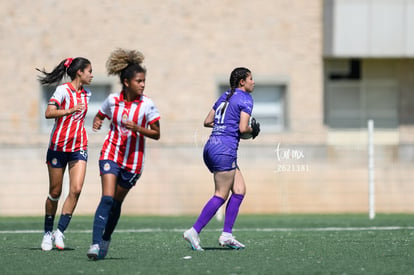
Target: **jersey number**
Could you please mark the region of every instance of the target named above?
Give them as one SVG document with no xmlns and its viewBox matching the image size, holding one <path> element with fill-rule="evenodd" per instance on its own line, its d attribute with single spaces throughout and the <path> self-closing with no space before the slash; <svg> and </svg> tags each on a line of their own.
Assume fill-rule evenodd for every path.
<svg viewBox="0 0 414 275">
<path fill-rule="evenodd" d="M 215 112 L 215 121 L 219 124 L 223 124 L 227 108 L 228 108 L 228 104 L 227 104 L 224 102 L 222 102 L 217 108 Z"/>
</svg>

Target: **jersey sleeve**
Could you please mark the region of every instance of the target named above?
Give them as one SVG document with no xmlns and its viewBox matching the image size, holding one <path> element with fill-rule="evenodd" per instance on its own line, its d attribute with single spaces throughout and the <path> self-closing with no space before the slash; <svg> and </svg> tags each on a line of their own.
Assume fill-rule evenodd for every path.
<svg viewBox="0 0 414 275">
<path fill-rule="evenodd" d="M 102 104 L 99 110 L 99 114 L 104 116 L 105 117 L 109 119 L 111 119 L 112 115 L 111 114 L 111 104 L 114 95 L 109 95 Z"/>
<path fill-rule="evenodd" d="M 84 89 L 86 93 L 86 98 L 88 104 L 90 101 L 90 99 L 92 95 L 91 91 L 87 88 L 84 88 Z"/>
<path fill-rule="evenodd" d="M 158 110 L 155 105 L 151 99 L 148 99 L 148 104 L 146 113 L 148 124 L 151 124 L 159 120 L 160 119 L 160 115 Z"/>
<path fill-rule="evenodd" d="M 67 91 L 66 92 L 66 88 L 61 85 L 59 86 L 58 86 L 52 96 L 49 100 L 48 105 L 55 105 L 59 108 L 60 108 L 65 99 Z"/>
<path fill-rule="evenodd" d="M 250 94 L 245 94 L 245 96 L 241 97 L 239 103 L 240 111 L 242 111 L 250 115 L 251 117 L 253 106 L 253 99 Z"/>
</svg>

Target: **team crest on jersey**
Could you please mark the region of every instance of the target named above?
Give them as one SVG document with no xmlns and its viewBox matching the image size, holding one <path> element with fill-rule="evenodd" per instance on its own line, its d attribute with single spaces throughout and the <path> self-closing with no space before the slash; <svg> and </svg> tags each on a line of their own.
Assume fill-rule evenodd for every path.
<svg viewBox="0 0 414 275">
<path fill-rule="evenodd" d="M 56 166 L 58 162 L 56 158 L 54 158 L 51 160 L 51 164 L 54 166 Z"/>
<path fill-rule="evenodd" d="M 128 135 L 130 131 L 125 127 L 122 125 L 128 121 L 128 114 L 126 113 L 125 112 L 122 116 L 122 123 L 120 127 L 120 131 L 121 135 L 125 135 L 124 136 Z"/>
<path fill-rule="evenodd" d="M 127 114 L 123 114 L 122 118 L 122 122 L 125 123 L 128 121 L 128 115 Z"/>
<path fill-rule="evenodd" d="M 108 163 L 109 162 L 105 163 L 103 169 L 105 170 L 103 171 L 107 171 L 106 172 L 110 170 L 111 168 L 110 164 Z"/>
</svg>

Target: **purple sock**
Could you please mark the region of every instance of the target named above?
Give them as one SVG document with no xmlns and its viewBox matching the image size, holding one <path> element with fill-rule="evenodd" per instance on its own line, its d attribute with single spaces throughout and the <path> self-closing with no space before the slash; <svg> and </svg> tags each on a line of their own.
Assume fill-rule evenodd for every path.
<svg viewBox="0 0 414 275">
<path fill-rule="evenodd" d="M 193 228 L 198 232 L 196 233 L 200 233 L 201 231 L 208 223 L 213 217 L 216 213 L 220 206 L 224 204 L 225 200 L 222 198 L 217 196 L 213 196 L 207 203 L 204 207 L 196 222 L 193 226 Z"/>
<path fill-rule="evenodd" d="M 224 225 L 223 232 L 232 233 L 233 226 L 238 215 L 239 209 L 241 204 L 244 197 L 244 195 L 238 194 L 232 194 L 227 204 L 226 209 Z"/>
</svg>

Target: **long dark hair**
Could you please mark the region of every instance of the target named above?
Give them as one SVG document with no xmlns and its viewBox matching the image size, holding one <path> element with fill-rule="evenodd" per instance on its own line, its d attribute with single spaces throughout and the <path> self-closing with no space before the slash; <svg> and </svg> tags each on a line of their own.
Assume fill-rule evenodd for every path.
<svg viewBox="0 0 414 275">
<path fill-rule="evenodd" d="M 222 116 L 227 106 L 230 99 L 233 95 L 241 80 L 245 80 L 251 72 L 250 70 L 244 67 L 236 67 L 231 73 L 229 81 L 230 83 L 230 91 L 227 96 L 226 99 L 224 107 L 222 109 Z"/>
<path fill-rule="evenodd" d="M 78 57 L 73 59 L 69 58 L 65 59 L 58 64 L 50 73 L 46 72 L 45 69 L 40 69 L 36 68 L 36 70 L 42 73 L 42 76 L 39 76 L 38 79 L 41 84 L 44 85 L 58 84 L 62 80 L 65 75 L 69 76 L 71 80 L 75 79 L 77 71 L 79 70 L 83 71 L 87 66 L 92 63 L 87 59 L 82 57 Z"/>
</svg>

